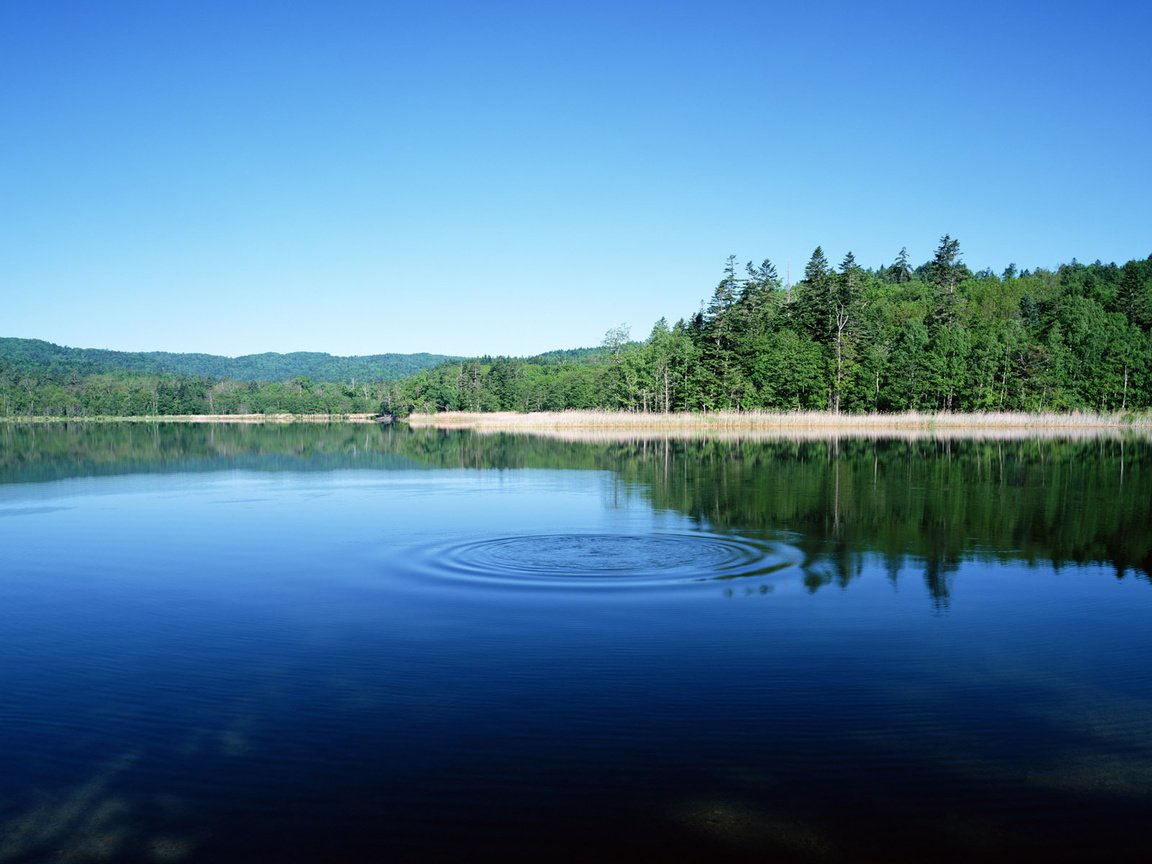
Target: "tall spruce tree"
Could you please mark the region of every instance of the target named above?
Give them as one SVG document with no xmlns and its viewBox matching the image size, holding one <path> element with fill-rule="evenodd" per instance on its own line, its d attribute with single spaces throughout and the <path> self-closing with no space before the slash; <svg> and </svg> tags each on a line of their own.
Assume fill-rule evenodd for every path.
<svg viewBox="0 0 1152 864">
<path fill-rule="evenodd" d="M 832 272 L 822 249 L 818 245 L 805 268 L 804 278 L 793 294 L 792 317 L 798 327 L 809 335 L 817 344 L 828 345 L 833 329 L 833 283 Z"/>
<path fill-rule="evenodd" d="M 769 259 L 764 259 L 759 266 L 754 266 L 750 260 L 746 265 L 746 276 L 737 303 L 740 314 L 743 340 L 763 334 L 768 325 L 768 320 L 774 313 L 781 301 L 780 292 L 781 283 L 776 269 Z"/>
<path fill-rule="evenodd" d="M 910 265 L 906 247 L 902 247 L 896 259 L 893 263 L 886 271 L 886 281 L 892 284 L 903 284 L 912 280 L 912 271 Z"/>
<path fill-rule="evenodd" d="M 959 311 L 960 297 L 958 291 L 959 285 L 970 273 L 960 260 L 959 242 L 946 234 L 942 237 L 933 259 L 927 266 L 928 279 L 934 290 L 935 306 L 933 313 L 933 324 L 940 326 L 950 326 L 955 323 Z"/>
</svg>

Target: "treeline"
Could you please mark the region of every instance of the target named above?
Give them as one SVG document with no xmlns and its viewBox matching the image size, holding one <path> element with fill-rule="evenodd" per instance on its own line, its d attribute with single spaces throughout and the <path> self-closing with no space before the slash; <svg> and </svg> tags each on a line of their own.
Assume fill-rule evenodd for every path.
<svg viewBox="0 0 1152 864">
<path fill-rule="evenodd" d="M 0 358 L 0 417 L 40 416 L 45 417 L 116 417 L 217 414 L 332 414 L 375 413 L 386 399 L 391 383 L 314 382 L 305 377 L 276 382 L 247 382 L 182 376 L 123 373 L 84 376 L 33 367 L 19 367 Z"/>
<path fill-rule="evenodd" d="M 1152 408 L 1152 257 L 1119 265 L 1069 263 L 1054 270 L 973 272 L 962 262 L 958 243 L 946 234 L 931 260 L 913 268 L 904 249 L 890 266 L 862 268 L 850 252 L 835 268 L 818 247 L 796 286 L 783 284 L 770 260 L 740 268 L 730 256 L 720 280 L 701 309 L 671 325 L 661 318 L 643 342 L 632 342 L 626 326 L 610 329 L 601 348 L 558 351 L 528 359 L 502 357 L 452 361 L 432 355 L 333 356 L 325 354 L 264 354 L 232 359 L 209 355 L 120 352 L 64 348 L 37 340 L 0 339 L 0 416 L 62 417 L 274 413 L 313 414 L 384 413 L 400 416 L 416 411 L 536 411 L 578 409 L 648 412 L 739 410 L 823 410 L 835 412 L 964 411 L 1134 411 Z"/>
<path fill-rule="evenodd" d="M 324 382 L 395 380 L 455 358 L 443 355 L 390 353 L 364 356 L 338 356 L 317 352 L 263 353 L 232 358 L 200 353 L 128 352 L 60 346 L 41 340 L 0 337 L 0 359 L 20 367 L 35 367 L 56 376 L 137 373 L 141 374 L 242 381 L 284 381 L 296 378 L 304 378 Z"/>
<path fill-rule="evenodd" d="M 62 347 L 41 340 L 0 338 L 0 417 L 25 416 L 69 417 L 276 413 L 309 414 L 376 413 L 384 402 L 393 401 L 391 386 L 397 378 L 450 359 L 443 355 L 401 354 L 343 357 L 317 353 L 265 354 L 234 358 L 202 354 L 136 353 Z"/>
<path fill-rule="evenodd" d="M 599 356 L 545 362 L 502 358 L 446 363 L 401 381 L 388 408 L 396 412 L 595 409 L 635 411 L 820 410 L 839 412 L 954 411 L 1132 411 L 1152 407 L 1152 258 L 1118 264 L 1066 264 L 1055 270 L 972 272 L 962 261 L 958 242 L 946 234 L 931 260 L 913 268 L 904 249 L 889 267 L 863 268 L 850 252 L 836 268 L 817 247 L 798 285 L 784 285 L 770 260 L 738 267 L 736 257 L 729 257 L 722 277 L 701 310 L 670 325 L 662 318 L 643 342 L 630 342 L 626 327 L 610 329 Z"/>
<path fill-rule="evenodd" d="M 88 363 L 64 353 L 80 349 L 64 349 L 36 340 L 5 340 L 0 345 L 0 417 L 56 417 L 61 418 L 265 414 L 353 414 L 400 413 L 404 389 L 383 370 L 371 377 L 317 380 L 303 374 L 283 380 L 249 381 L 203 376 L 148 373 L 129 368 L 91 373 Z M 601 352 L 599 348 L 552 352 L 521 362 L 552 367 L 571 362 L 592 363 Z M 14 343 L 57 350 L 24 352 L 6 351 Z M 459 363 L 438 366 L 442 371 L 463 368 Z M 357 362 L 371 358 L 330 358 Z M 428 357 L 433 355 L 403 355 L 411 358 Z"/>
</svg>

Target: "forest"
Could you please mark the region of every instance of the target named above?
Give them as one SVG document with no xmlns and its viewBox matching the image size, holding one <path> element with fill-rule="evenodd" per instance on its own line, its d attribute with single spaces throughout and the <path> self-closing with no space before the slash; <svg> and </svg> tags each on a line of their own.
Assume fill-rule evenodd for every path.
<svg viewBox="0 0 1152 864">
<path fill-rule="evenodd" d="M 401 418 L 412 412 L 588 409 L 641 412 L 777 411 L 820 410 L 834 413 L 1040 411 L 1135 412 L 1152 408 L 1152 257 L 1120 264 L 1070 262 L 1053 270 L 971 271 L 963 262 L 958 241 L 945 234 L 931 260 L 914 267 L 903 248 L 890 265 L 866 269 L 849 253 L 835 267 L 817 247 L 797 284 L 785 284 L 770 260 L 742 265 L 730 255 L 714 289 L 698 310 L 672 323 L 661 317 L 644 340 L 633 340 L 627 326 L 611 327 L 599 348 L 554 351 L 534 358 L 486 357 L 463 360 L 416 354 L 334 359 L 328 355 L 255 355 L 230 361 L 205 355 L 130 354 L 63 349 L 33 340 L 0 339 L 0 416 L 115 416 L 264 413 L 331 414 L 379 412 Z M 408 368 L 384 360 L 407 356 Z"/>
<path fill-rule="evenodd" d="M 0 338 L 0 416 L 149 416 L 205 414 L 288 413 L 298 414 L 373 413 L 378 410 L 388 383 L 416 372 L 457 358 L 428 354 L 387 354 L 347 357 L 314 352 L 268 353 L 231 358 L 213 355 L 160 352 L 126 352 L 65 347 L 34 339 Z"/>
<path fill-rule="evenodd" d="M 671 324 L 660 318 L 644 341 L 631 341 L 626 326 L 608 330 L 600 353 L 581 362 L 543 363 L 501 358 L 442 364 L 401 381 L 396 410 L 536 411 L 574 408 L 635 411 L 802 410 L 841 412 L 1135 411 L 1152 406 L 1152 257 L 1120 265 L 1072 263 L 1050 270 L 971 271 L 962 261 L 958 241 L 945 234 L 932 260 L 913 268 L 904 249 L 888 267 L 863 268 L 850 253 L 834 268 L 818 246 L 797 285 L 784 285 L 770 260 L 740 266 L 729 256 L 719 283 L 698 311 Z"/>
<path fill-rule="evenodd" d="M 202 377 L 216 380 L 231 379 L 242 381 L 280 381 L 302 376 L 321 381 L 362 380 L 393 380 L 447 361 L 461 359 L 443 355 L 394 353 L 364 356 L 338 356 L 317 352 L 267 353 L 230 357 L 199 353 L 131 352 L 66 347 L 39 340 L 0 337 L 0 357 L 16 364 L 41 368 L 51 372 L 83 375 L 131 373 Z"/>
</svg>

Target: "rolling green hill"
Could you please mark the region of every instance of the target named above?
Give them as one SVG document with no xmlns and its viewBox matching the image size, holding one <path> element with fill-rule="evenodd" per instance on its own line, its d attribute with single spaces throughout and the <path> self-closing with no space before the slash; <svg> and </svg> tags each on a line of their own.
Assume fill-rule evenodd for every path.
<svg viewBox="0 0 1152 864">
<path fill-rule="evenodd" d="M 232 358 L 199 353 L 129 352 L 59 346 L 42 340 L 0 337 L 0 358 L 18 367 L 35 366 L 46 371 L 78 375 L 138 373 L 176 375 L 240 381 L 281 381 L 303 376 L 319 382 L 396 380 L 455 358 L 425 353 L 411 354 L 390 353 L 365 356 L 336 356 L 319 352 L 265 353 Z"/>
</svg>

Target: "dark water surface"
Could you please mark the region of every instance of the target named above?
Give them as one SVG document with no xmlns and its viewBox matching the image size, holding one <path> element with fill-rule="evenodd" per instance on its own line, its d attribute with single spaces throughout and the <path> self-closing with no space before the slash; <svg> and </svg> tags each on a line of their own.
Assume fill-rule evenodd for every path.
<svg viewBox="0 0 1152 864">
<path fill-rule="evenodd" d="M 1149 860 L 1152 804 L 1152 450 L 1142 441 L 650 441 L 589 443 L 368 427 L 0 426 L 0 861 L 450 861 L 531 856 L 539 860 L 844 861 Z"/>
</svg>

